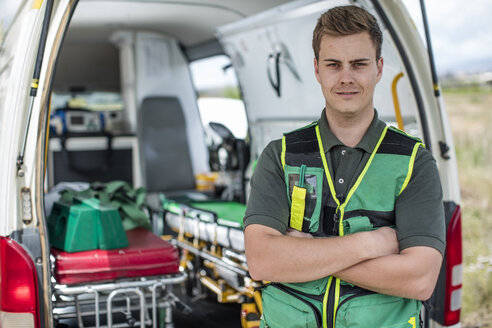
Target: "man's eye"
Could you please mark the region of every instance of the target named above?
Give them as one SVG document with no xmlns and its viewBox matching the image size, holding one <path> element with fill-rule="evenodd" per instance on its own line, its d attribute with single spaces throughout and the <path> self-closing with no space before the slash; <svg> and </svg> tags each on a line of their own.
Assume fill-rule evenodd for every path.
<svg viewBox="0 0 492 328">
<path fill-rule="evenodd" d="M 329 68 L 335 68 L 339 67 L 339 64 L 337 63 L 328 63 L 325 65 Z"/>
<path fill-rule="evenodd" d="M 356 63 L 355 62 L 354 67 L 359 68 L 365 67 L 366 65 L 366 63 Z"/>
</svg>

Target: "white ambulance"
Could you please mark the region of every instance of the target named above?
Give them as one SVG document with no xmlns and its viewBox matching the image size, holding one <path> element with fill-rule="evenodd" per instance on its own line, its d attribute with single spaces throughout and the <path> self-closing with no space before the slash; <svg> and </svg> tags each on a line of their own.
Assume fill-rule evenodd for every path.
<svg viewBox="0 0 492 328">
<path fill-rule="evenodd" d="M 383 78 L 376 88 L 375 104 L 381 119 L 423 139 L 437 161 L 443 188 L 447 231 L 447 250 L 436 289 L 422 315 L 425 328 L 460 327 L 462 273 L 461 214 L 456 159 L 450 128 L 435 72 L 429 40 L 422 40 L 403 3 L 397 0 L 226 0 L 78 0 L 2 0 L 0 41 L 0 327 L 63 327 L 61 319 L 72 316 L 78 326 L 89 325 L 80 314 L 86 304 L 104 302 L 106 306 L 90 309 L 94 326 L 157 326 L 162 308 L 168 312 L 160 322 L 172 327 L 170 307 L 179 303 L 165 287 L 191 279 L 182 271 L 157 278 L 151 273 L 87 284 L 79 282 L 62 284 L 54 273 L 54 267 L 61 257 L 54 256 L 50 246 L 48 221 L 54 190 L 64 183 L 122 180 L 136 187 L 144 186 L 149 192 L 191 190 L 203 181 L 195 178 L 210 175 L 210 170 L 235 170 L 241 173 L 224 182 L 222 197 L 244 202 L 247 197 L 247 182 L 256 159 L 269 141 L 280 137 L 282 133 L 318 119 L 324 100 L 314 75 L 311 42 L 312 32 L 318 16 L 332 6 L 353 4 L 364 7 L 377 17 L 384 34 L 382 55 L 385 61 Z M 230 110 L 219 114 L 217 120 L 234 110 L 233 118 L 244 117 L 248 136 L 241 136 L 243 148 L 227 149 L 228 130 L 219 124 L 202 125 L 207 108 L 198 101 L 202 86 L 235 73 L 241 100 L 208 102 L 210 112 L 225 102 Z M 131 313 L 129 298 L 138 300 L 139 314 L 127 317 L 123 324 L 112 323 L 112 312 Z M 209 256 L 207 261 L 247 278 L 244 270 Z M 123 305 L 111 305 L 112 299 L 120 297 Z M 202 68 L 206 62 L 215 64 L 215 70 Z M 162 222 L 154 222 L 154 231 L 161 231 Z M 230 252 L 231 258 L 238 259 L 242 255 Z M 211 256 L 205 252 L 194 255 Z"/>
</svg>

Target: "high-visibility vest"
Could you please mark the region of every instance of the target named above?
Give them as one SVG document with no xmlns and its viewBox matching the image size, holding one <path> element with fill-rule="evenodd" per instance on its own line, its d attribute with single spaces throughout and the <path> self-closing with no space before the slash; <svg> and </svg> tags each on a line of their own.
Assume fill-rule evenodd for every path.
<svg viewBox="0 0 492 328">
<path fill-rule="evenodd" d="M 423 146 L 419 139 L 412 137 L 393 127 L 385 127 L 364 168 L 344 199 L 337 196 L 327 162 L 318 126 L 316 122 L 303 128 L 285 134 L 282 140 L 282 151 L 281 158 L 290 206 L 289 227 L 318 236 L 338 236 L 395 225 L 395 216 L 394 211 L 397 198 L 406 187 L 412 174 L 415 158 L 419 147 Z M 262 325 L 266 327 L 374 327 L 419 327 L 420 301 L 374 293 L 352 285 L 337 278 L 331 276 L 311 282 L 286 284 L 272 283 L 262 288 L 263 306 L 264 311 Z M 303 316 L 292 310 L 302 308 Z"/>
</svg>

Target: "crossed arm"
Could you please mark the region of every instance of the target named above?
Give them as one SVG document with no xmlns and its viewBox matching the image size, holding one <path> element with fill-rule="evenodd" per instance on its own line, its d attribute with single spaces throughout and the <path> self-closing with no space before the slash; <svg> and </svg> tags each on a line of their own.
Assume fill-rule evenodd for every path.
<svg viewBox="0 0 492 328">
<path fill-rule="evenodd" d="M 275 229 L 253 223 L 245 229 L 245 241 L 247 261 L 251 276 L 257 280 L 266 280 L 280 282 L 301 282 L 313 280 L 332 275 L 358 286 L 381 293 L 403 297 L 424 300 L 428 299 L 431 295 L 437 280 L 442 260 L 442 256 L 440 252 L 430 247 L 410 247 L 398 253 L 398 243 L 394 229 L 384 228 L 369 232 L 362 232 L 341 237 L 323 238 L 313 238 L 308 234 L 293 232 L 283 235 Z"/>
</svg>

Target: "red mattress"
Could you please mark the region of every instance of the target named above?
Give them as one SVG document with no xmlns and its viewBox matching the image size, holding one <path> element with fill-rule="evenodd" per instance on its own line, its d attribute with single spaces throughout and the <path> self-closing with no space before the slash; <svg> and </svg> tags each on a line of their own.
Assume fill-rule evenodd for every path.
<svg viewBox="0 0 492 328">
<path fill-rule="evenodd" d="M 128 278 L 136 277 L 171 274 L 179 272 L 179 256 L 177 248 L 169 242 L 163 240 L 148 230 L 141 228 L 137 228 L 132 230 L 127 231 L 129 246 L 125 248 L 109 250 L 95 250 L 72 253 L 65 252 L 58 249 L 52 248 L 51 252 L 55 257 L 55 277 L 58 283 L 67 285 L 109 280 L 126 277 Z"/>
</svg>

